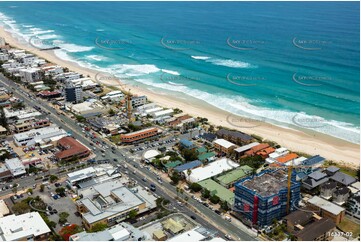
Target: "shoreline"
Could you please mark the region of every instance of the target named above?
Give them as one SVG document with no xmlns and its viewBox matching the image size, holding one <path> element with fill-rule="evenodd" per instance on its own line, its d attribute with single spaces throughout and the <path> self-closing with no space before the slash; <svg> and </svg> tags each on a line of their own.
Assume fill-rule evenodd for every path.
<svg viewBox="0 0 361 242">
<path fill-rule="evenodd" d="M 196 117 L 200 117 L 207 118 L 210 124 L 217 126 L 223 126 L 229 128 L 238 130 L 251 135 L 257 135 L 267 140 L 276 142 L 280 145 L 293 151 L 313 155 L 320 155 L 339 164 L 356 168 L 360 166 L 360 152 L 359 145 L 324 134 L 313 131 L 306 130 L 304 132 L 294 129 L 281 127 L 260 121 L 256 121 L 238 116 L 233 115 L 226 111 L 217 108 L 201 100 L 191 97 L 181 98 L 168 95 L 165 93 L 157 93 L 137 86 L 126 84 L 130 87 L 132 94 L 146 95 L 149 100 L 164 107 L 171 108 L 179 108 L 186 114 Z M 98 71 L 83 67 L 74 62 L 62 60 L 56 56 L 53 50 L 42 51 L 31 46 L 20 43 L 8 32 L 5 31 L 3 26 L 0 26 L 0 36 L 5 38 L 6 42 L 14 47 L 28 51 L 48 61 L 63 67 L 67 67 L 69 70 L 81 73 L 85 76 L 90 76 L 94 81 Z M 120 86 L 118 82 L 114 80 L 99 81 L 102 84 L 115 87 Z M 247 128 L 241 128 L 235 123 L 233 126 L 229 121 L 230 117 L 236 117 L 242 122 L 242 126 Z"/>
</svg>

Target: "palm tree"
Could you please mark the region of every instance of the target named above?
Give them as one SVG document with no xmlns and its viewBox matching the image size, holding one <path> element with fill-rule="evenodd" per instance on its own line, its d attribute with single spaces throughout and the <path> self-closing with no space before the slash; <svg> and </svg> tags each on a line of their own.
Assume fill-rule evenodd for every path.
<svg viewBox="0 0 361 242">
<path fill-rule="evenodd" d="M 184 190 L 181 188 L 180 187 L 179 191 L 182 196 L 184 194 Z"/>
<path fill-rule="evenodd" d="M 180 190 L 180 188 L 179 187 L 176 187 L 177 196 L 178 198 L 178 194 Z"/>
</svg>

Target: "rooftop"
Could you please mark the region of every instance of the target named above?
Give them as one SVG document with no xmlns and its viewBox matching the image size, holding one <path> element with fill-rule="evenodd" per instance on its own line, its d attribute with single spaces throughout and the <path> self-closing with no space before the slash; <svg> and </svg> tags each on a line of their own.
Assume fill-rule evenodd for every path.
<svg viewBox="0 0 361 242">
<path fill-rule="evenodd" d="M 237 183 L 253 191 L 263 197 L 266 197 L 271 196 L 275 194 L 278 194 L 280 190 L 288 188 L 287 187 L 287 173 L 282 170 L 277 170 L 273 172 L 268 172 L 262 173 L 257 175 L 252 178 L 247 179 L 240 183 Z"/>
<path fill-rule="evenodd" d="M 137 131 L 126 134 L 124 134 L 124 136 L 133 135 L 139 134 L 147 132 L 154 131 L 155 129 L 158 130 L 157 128 L 153 127 L 145 129 L 144 129 Z"/>
<path fill-rule="evenodd" d="M 38 212 L 32 212 L 19 215 L 13 215 L 15 214 L 10 215 L 0 218 L 0 228 L 2 233 L 0 235 L 0 239 L 4 241 L 12 241 L 19 240 L 26 237 L 31 236 L 37 236 L 51 232 L 51 231 L 42 218 Z"/>
<path fill-rule="evenodd" d="M 26 139 L 30 137 L 45 138 L 47 138 L 60 135 L 62 134 L 67 135 L 66 131 L 65 131 L 57 126 L 53 125 L 50 126 L 34 130 L 31 130 L 29 131 L 16 134 L 13 135 L 13 138 L 20 141 L 24 139 Z"/>
<path fill-rule="evenodd" d="M 349 193 L 350 191 L 350 189 L 346 187 L 341 187 L 337 189 L 334 194 L 337 196 L 340 195 L 344 195 Z"/>
<path fill-rule="evenodd" d="M 203 161 L 210 158 L 215 156 L 215 153 L 213 152 L 209 152 L 205 153 L 198 155 L 198 159 L 201 161 Z"/>
<path fill-rule="evenodd" d="M 311 157 L 306 160 L 303 161 L 302 165 L 306 166 L 310 166 L 320 164 L 322 164 L 324 161 L 326 159 L 318 155 L 315 156 Z"/>
<path fill-rule="evenodd" d="M 333 189 L 337 187 L 337 183 L 332 181 L 328 181 L 324 183 L 321 185 L 321 188 L 326 189 Z"/>
<path fill-rule="evenodd" d="M 234 203 L 234 197 L 235 197 L 234 193 L 219 184 L 213 180 L 212 179 L 209 179 L 198 182 L 198 184 L 210 191 L 211 195 L 215 195 L 219 197 L 222 201 L 226 201 L 230 204 L 233 205 Z"/>
<path fill-rule="evenodd" d="M 180 241 L 201 241 L 205 239 L 206 237 L 201 233 L 197 231 L 197 228 L 196 228 L 189 231 L 187 231 L 176 236 L 168 240 L 169 241 L 179 242 Z"/>
<path fill-rule="evenodd" d="M 188 147 L 192 147 L 193 146 L 193 142 L 186 139 L 182 139 L 179 141 L 183 146 Z"/>
<path fill-rule="evenodd" d="M 156 156 L 161 154 L 162 153 L 157 150 L 146 150 L 148 151 L 144 152 L 143 157 L 145 159 L 150 159 L 156 157 Z"/>
<path fill-rule="evenodd" d="M 229 148 L 233 146 L 235 146 L 235 144 L 232 144 L 234 143 L 228 141 L 224 139 L 216 139 L 214 142 L 214 143 L 219 145 L 223 147 L 228 149 Z"/>
<path fill-rule="evenodd" d="M 248 144 L 237 148 L 237 149 L 234 150 L 239 153 L 249 150 L 250 148 L 251 150 L 251 148 L 256 146 L 260 144 L 259 142 L 255 142 Z"/>
<path fill-rule="evenodd" d="M 308 177 L 313 178 L 311 179 L 319 180 L 327 176 L 327 174 L 323 173 L 318 170 L 316 171 L 315 171 L 308 175 Z"/>
<path fill-rule="evenodd" d="M 247 150 L 246 154 L 254 154 L 256 152 L 269 147 L 269 144 L 265 143 L 262 143 L 253 147 L 248 151 Z"/>
<path fill-rule="evenodd" d="M 331 177 L 329 178 L 331 179 L 346 186 L 347 186 L 357 181 L 356 180 L 354 177 L 353 177 L 349 175 L 339 171 L 337 172 Z"/>
<path fill-rule="evenodd" d="M 10 214 L 10 211 L 7 205 L 4 200 L 0 200 L 0 218 L 4 217 L 6 215 Z"/>
<path fill-rule="evenodd" d="M 290 153 L 282 157 L 280 157 L 276 159 L 278 162 L 285 163 L 291 160 L 298 158 L 298 155 L 294 153 Z"/>
<path fill-rule="evenodd" d="M 313 216 L 313 214 L 312 212 L 308 212 L 299 210 L 296 210 L 288 215 L 283 219 L 285 219 L 295 225 L 298 224 L 303 225 L 309 221 Z"/>
<path fill-rule="evenodd" d="M 189 176 L 189 180 L 192 182 L 198 182 L 204 180 L 222 173 L 222 172 L 234 169 L 240 165 L 227 158 L 222 158 L 213 162 L 212 162 L 205 166 L 193 169 L 190 175 Z M 188 180 L 188 175 L 186 171 L 184 171 L 185 175 Z"/>
<path fill-rule="evenodd" d="M 174 168 L 182 164 L 182 162 L 178 160 L 177 161 L 169 162 L 164 165 L 165 167 L 169 169 L 170 168 Z"/>
<path fill-rule="evenodd" d="M 55 154 L 56 158 L 60 159 L 67 158 L 71 156 L 78 155 L 86 152 L 90 150 L 72 137 L 63 137 L 58 141 L 58 145 L 66 149 Z"/>
<path fill-rule="evenodd" d="M 180 172 L 197 167 L 203 164 L 201 161 L 197 160 L 193 161 L 186 163 L 182 165 L 177 166 L 175 169 L 176 171 Z"/>
<path fill-rule="evenodd" d="M 326 170 L 330 172 L 334 172 L 333 173 L 338 171 L 341 169 L 335 166 L 329 166 L 331 167 L 327 167 Z"/>
<path fill-rule="evenodd" d="M 253 169 L 250 167 L 246 165 L 239 167 L 223 175 L 216 178 L 216 180 L 222 184 L 229 184 L 239 180 L 240 179 L 248 175 L 252 172 Z"/>
<path fill-rule="evenodd" d="M 305 226 L 301 231 L 297 233 L 297 237 L 301 239 L 303 241 L 313 241 L 320 236 L 330 231 L 330 230 L 335 228 L 335 223 L 331 220 L 327 218 L 323 218 L 321 219 L 316 221 Z"/>
<path fill-rule="evenodd" d="M 309 203 L 318 207 L 319 207 L 324 210 L 335 215 L 337 215 L 343 211 L 345 210 L 345 209 L 341 207 L 336 205 L 333 203 L 321 198 L 317 196 L 315 196 L 308 200 L 308 204 Z"/>
<path fill-rule="evenodd" d="M 249 141 L 253 139 L 253 137 L 244 133 L 243 133 L 239 131 L 234 131 L 223 129 L 221 129 L 217 131 L 217 135 L 220 136 L 224 136 L 224 135 L 228 136 L 232 136 L 236 138 L 241 139 L 243 141 Z"/>
<path fill-rule="evenodd" d="M 155 199 L 153 196 L 149 196 L 147 192 L 143 192 L 143 189 L 140 187 L 136 187 L 138 192 L 134 192 L 130 189 L 124 186 L 121 181 L 115 180 L 103 182 L 84 189 L 78 190 L 79 195 L 83 195 L 83 199 L 77 201 L 77 203 L 81 203 L 90 211 L 82 215 L 85 220 L 90 223 L 93 223 L 124 212 L 131 209 L 135 208 L 142 204 L 146 204 L 146 209 L 148 209 L 155 206 Z"/>
</svg>

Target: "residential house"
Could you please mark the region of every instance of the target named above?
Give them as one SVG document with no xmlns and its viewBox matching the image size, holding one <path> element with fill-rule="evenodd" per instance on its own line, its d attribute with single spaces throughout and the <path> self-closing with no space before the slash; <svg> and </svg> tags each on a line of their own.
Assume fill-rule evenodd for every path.
<svg viewBox="0 0 361 242">
<path fill-rule="evenodd" d="M 291 234 L 299 241 L 316 241 L 333 240 L 333 232 L 336 228 L 336 224 L 332 220 L 327 218 L 323 218 L 316 214 L 312 212 L 302 211 L 300 210 L 296 210 L 284 218 L 287 224 L 287 232 Z"/>
<path fill-rule="evenodd" d="M 337 187 L 337 183 L 333 181 L 328 181 L 320 185 L 320 196 L 328 200 L 331 198 L 332 198 L 334 192 L 336 191 Z"/>
<path fill-rule="evenodd" d="M 308 178 L 302 182 L 302 186 L 306 189 L 308 190 L 312 190 L 316 188 L 324 183 L 328 181 L 329 178 L 328 178 L 326 174 L 321 172 L 317 170 L 317 171 L 314 172 L 308 175 Z"/>
<path fill-rule="evenodd" d="M 230 155 L 237 146 L 235 144 L 224 139 L 216 139 L 213 143 L 214 147 L 217 152 L 227 154 L 225 155 Z"/>
<path fill-rule="evenodd" d="M 324 199 L 317 196 L 315 196 L 310 199 L 307 202 L 310 207 L 313 211 L 320 211 L 320 216 L 327 218 L 330 218 L 337 225 L 342 222 L 345 216 L 345 210 L 344 208 L 337 205 Z"/>
<path fill-rule="evenodd" d="M 333 197 L 332 202 L 337 203 L 335 204 L 341 205 L 347 202 L 347 201 L 349 197 L 350 191 L 351 190 L 346 187 L 340 187 L 333 193 Z"/>
<path fill-rule="evenodd" d="M 222 138 L 230 141 L 236 144 L 246 144 L 251 142 L 255 139 L 251 136 L 246 134 L 239 131 L 234 131 L 223 129 L 221 129 L 216 132 L 218 138 Z"/>
<path fill-rule="evenodd" d="M 330 179 L 336 181 L 339 185 L 348 186 L 357 181 L 356 180 L 354 177 L 353 177 L 349 175 L 339 171 L 330 177 Z"/>
</svg>

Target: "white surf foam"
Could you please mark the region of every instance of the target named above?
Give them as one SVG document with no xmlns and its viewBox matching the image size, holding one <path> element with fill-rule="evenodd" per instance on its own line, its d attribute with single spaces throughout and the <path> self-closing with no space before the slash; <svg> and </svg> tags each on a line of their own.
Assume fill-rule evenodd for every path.
<svg viewBox="0 0 361 242">
<path fill-rule="evenodd" d="M 91 46 L 86 46 L 78 45 L 70 43 L 59 43 L 58 46 L 68 52 L 74 53 L 75 52 L 83 52 L 90 51 L 95 48 Z"/>
<path fill-rule="evenodd" d="M 326 120 L 321 117 L 309 115 L 301 112 L 300 113 L 283 110 L 277 110 L 258 106 L 251 104 L 251 100 L 238 96 L 233 95 L 229 96 L 222 93 L 211 94 L 200 90 L 190 88 L 186 86 L 172 85 L 165 83 L 159 83 L 149 79 L 137 78 L 135 80 L 144 84 L 157 88 L 184 93 L 185 94 L 204 101 L 212 105 L 221 109 L 237 115 L 271 123 L 282 127 L 294 129 L 309 129 L 355 143 L 360 143 L 359 132 L 360 134 L 360 129 L 349 123 L 341 122 L 333 120 Z M 295 117 L 299 120 L 310 120 L 310 122 L 295 122 Z"/>
<path fill-rule="evenodd" d="M 204 56 L 191 56 L 191 58 L 199 60 L 206 60 L 211 58 L 212 57 Z"/>
<path fill-rule="evenodd" d="M 165 69 L 161 69 L 162 72 L 167 73 L 173 75 L 177 75 L 178 76 L 181 74 L 179 72 Z"/>
<path fill-rule="evenodd" d="M 105 61 L 109 60 L 109 58 L 101 55 L 89 55 L 85 56 L 86 58 L 86 59 L 98 61 Z"/>
</svg>

